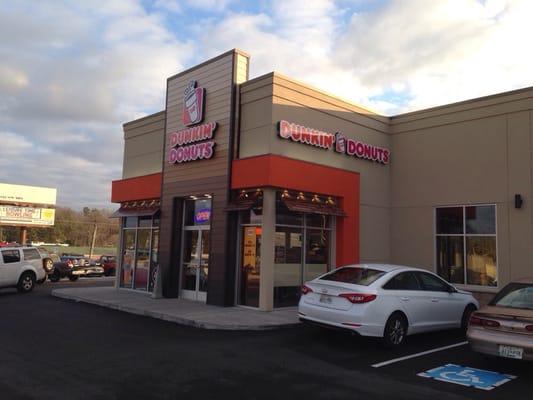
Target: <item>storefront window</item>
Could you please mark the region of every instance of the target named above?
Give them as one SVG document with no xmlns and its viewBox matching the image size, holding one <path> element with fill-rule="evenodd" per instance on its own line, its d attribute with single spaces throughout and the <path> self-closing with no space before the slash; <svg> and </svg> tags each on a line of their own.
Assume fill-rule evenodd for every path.
<svg viewBox="0 0 533 400">
<path fill-rule="evenodd" d="M 132 288 L 140 290 L 153 290 L 157 260 L 159 229 L 154 228 L 154 219 L 150 216 L 144 216 L 142 217 L 127 217 L 122 219 L 123 234 L 121 254 L 122 254 L 120 277 L 120 286 L 126 288 Z"/>
<path fill-rule="evenodd" d="M 282 193 L 278 193 L 276 201 L 276 221 L 275 244 L 274 275 L 274 307 L 296 306 L 299 300 L 301 285 L 307 281 L 314 279 L 330 269 L 331 258 L 330 254 L 331 244 L 331 231 L 332 217 L 316 213 L 300 213 L 291 211 L 285 206 Z M 310 194 L 298 194 L 305 197 L 311 198 Z"/>
<path fill-rule="evenodd" d="M 482 286 L 497 286 L 496 226 L 496 207 L 492 205 L 447 207 L 436 209 L 436 240 L 437 270 L 438 274 L 452 283 Z"/>
<path fill-rule="evenodd" d="M 129 229 L 124 231 L 123 240 L 122 262 L 121 281 L 121 287 L 131 288 L 132 286 L 134 265 L 135 255 L 136 231 L 135 229 Z"/>
<path fill-rule="evenodd" d="M 185 203 L 185 226 L 195 226 L 208 225 L 210 224 L 211 210 L 211 198 L 204 198 L 206 199 L 188 200 Z"/>
<path fill-rule="evenodd" d="M 147 290 L 148 278 L 150 262 L 150 253 L 151 229 L 139 229 L 137 232 L 136 263 L 135 273 L 134 280 L 134 289 Z"/>
</svg>

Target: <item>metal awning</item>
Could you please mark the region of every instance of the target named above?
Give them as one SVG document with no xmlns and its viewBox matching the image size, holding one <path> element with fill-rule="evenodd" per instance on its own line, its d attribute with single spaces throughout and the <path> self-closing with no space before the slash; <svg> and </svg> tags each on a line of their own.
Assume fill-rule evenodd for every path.
<svg viewBox="0 0 533 400">
<path fill-rule="evenodd" d="M 121 207 L 113 213 L 109 218 L 133 217 L 136 216 L 154 216 L 160 211 L 160 207 L 150 208 L 132 208 L 128 207 L 128 208 Z"/>
<path fill-rule="evenodd" d="M 291 211 L 295 212 L 308 213 L 312 213 L 324 215 L 328 215 L 341 217 L 345 217 L 346 215 L 345 211 L 338 206 L 324 203 L 320 203 L 309 201 L 304 200 L 288 199 L 283 199 L 285 206 Z"/>
<path fill-rule="evenodd" d="M 235 200 L 231 202 L 227 203 L 229 204 L 223 210 L 227 212 L 232 211 L 244 211 L 249 210 L 254 207 L 254 206 L 256 202 L 254 199 L 245 199 L 243 200 Z"/>
</svg>

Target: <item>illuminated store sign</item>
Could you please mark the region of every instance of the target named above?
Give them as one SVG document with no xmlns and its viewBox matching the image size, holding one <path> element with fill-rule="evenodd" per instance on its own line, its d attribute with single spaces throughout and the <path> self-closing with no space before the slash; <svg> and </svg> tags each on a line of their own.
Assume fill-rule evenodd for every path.
<svg viewBox="0 0 533 400">
<path fill-rule="evenodd" d="M 172 164 L 212 158 L 214 154 L 215 141 L 213 139 L 217 124 L 216 122 L 209 122 L 201 125 L 193 126 L 203 121 L 204 114 L 206 89 L 197 86 L 197 81 L 191 81 L 185 90 L 183 104 L 182 121 L 185 126 L 189 126 L 189 128 L 170 133 L 169 138 L 170 149 L 168 155 L 168 162 Z"/>
<path fill-rule="evenodd" d="M 339 132 L 334 134 L 302 126 L 282 120 L 278 124 L 278 134 L 281 138 L 333 151 L 362 159 L 370 160 L 384 164 L 390 163 L 390 150 L 349 138 Z"/>
<path fill-rule="evenodd" d="M 209 208 L 204 208 L 197 211 L 194 216 L 194 220 L 195 224 L 201 224 L 209 221 L 210 219 L 211 213 L 211 209 Z"/>
</svg>

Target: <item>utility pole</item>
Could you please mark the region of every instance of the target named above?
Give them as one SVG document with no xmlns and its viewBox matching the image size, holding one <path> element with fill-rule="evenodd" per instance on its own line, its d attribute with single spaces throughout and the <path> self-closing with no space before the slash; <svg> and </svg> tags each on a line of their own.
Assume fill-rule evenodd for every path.
<svg viewBox="0 0 533 400">
<path fill-rule="evenodd" d="M 92 259 L 94 251 L 96 239 L 97 231 L 97 225 L 95 222 L 93 232 L 91 244 L 90 248 L 89 259 Z"/>
</svg>

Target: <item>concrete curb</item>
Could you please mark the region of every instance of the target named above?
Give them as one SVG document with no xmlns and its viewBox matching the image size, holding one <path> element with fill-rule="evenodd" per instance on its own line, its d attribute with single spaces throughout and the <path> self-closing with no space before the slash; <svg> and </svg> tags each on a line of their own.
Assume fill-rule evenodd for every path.
<svg viewBox="0 0 533 400">
<path fill-rule="evenodd" d="M 132 314 L 158 319 L 182 325 L 201 329 L 214 330 L 236 330 L 259 331 L 274 330 L 301 326 L 301 322 L 291 323 L 282 323 L 278 324 L 272 323 L 262 325 L 232 324 L 224 324 L 202 320 L 182 317 L 166 313 L 143 309 L 138 307 L 133 307 L 115 302 L 111 301 L 106 301 L 77 295 L 70 293 L 66 293 L 64 289 L 54 289 L 51 293 L 52 296 L 59 298 L 76 302 L 81 302 Z M 66 289 L 68 292 L 71 289 Z"/>
</svg>

